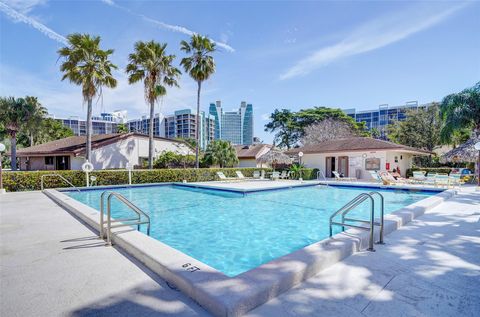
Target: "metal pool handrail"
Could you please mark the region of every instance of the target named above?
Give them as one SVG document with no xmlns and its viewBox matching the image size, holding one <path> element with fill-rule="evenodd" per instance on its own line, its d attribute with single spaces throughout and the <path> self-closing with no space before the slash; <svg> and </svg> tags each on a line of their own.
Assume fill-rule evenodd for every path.
<svg viewBox="0 0 480 317">
<path fill-rule="evenodd" d="M 116 192 L 109 191 L 105 191 L 101 194 L 100 213 L 100 236 L 103 240 L 104 236 L 104 197 L 108 192 L 107 203 L 107 216 L 106 245 L 112 245 L 111 240 L 111 229 L 114 228 L 125 226 L 137 225 L 137 230 L 140 230 L 140 224 L 147 224 L 147 235 L 150 235 L 150 218 L 148 215 L 122 195 Z M 136 218 L 128 219 L 118 219 L 112 220 L 111 215 L 111 200 L 113 196 L 123 203 L 138 215 Z M 122 222 L 122 223 L 112 226 L 112 222 Z M 142 221 L 141 218 L 142 216 L 146 218 L 146 220 Z M 124 223 L 129 222 L 131 223 Z"/>
<path fill-rule="evenodd" d="M 64 177 L 62 175 L 58 174 L 45 174 L 41 176 L 41 189 L 43 192 L 44 188 L 44 178 L 46 177 L 50 177 L 55 176 L 60 178 L 69 185 L 79 192 L 80 192 L 80 189 L 79 189 Z"/>
<path fill-rule="evenodd" d="M 327 181 L 327 179 L 323 172 L 320 170 L 318 170 L 317 173 L 317 180 L 321 179 L 320 178 L 320 175 L 322 175 L 324 180 Z"/>
<path fill-rule="evenodd" d="M 374 242 L 374 226 L 380 226 L 380 239 L 378 243 L 383 244 L 383 240 L 384 212 L 384 199 L 383 195 L 378 192 L 372 192 L 368 193 L 363 193 L 357 196 L 342 207 L 330 216 L 329 224 L 330 236 L 331 238 L 333 235 L 333 230 L 332 226 L 337 225 L 342 226 L 343 231 L 345 226 L 370 231 L 369 244 L 368 251 L 375 251 L 373 246 Z M 371 201 L 370 202 L 370 219 L 369 221 L 358 219 L 350 218 L 345 217 L 349 212 L 362 203 L 367 200 Z M 373 195 L 378 195 L 381 199 L 381 203 L 380 222 L 375 222 L 375 203 Z M 368 227 L 350 224 L 346 221 L 351 221 L 369 224 Z M 342 218 L 342 222 L 335 222 L 334 218 L 341 213 Z"/>
</svg>

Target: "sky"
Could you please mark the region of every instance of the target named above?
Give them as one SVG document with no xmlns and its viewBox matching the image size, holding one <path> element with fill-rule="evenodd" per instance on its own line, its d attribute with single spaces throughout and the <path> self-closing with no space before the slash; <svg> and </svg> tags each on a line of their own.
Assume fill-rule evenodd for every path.
<svg viewBox="0 0 480 317">
<path fill-rule="evenodd" d="M 179 1 L 135 1 L 101 0 L 72 1 L 62 0 L 0 0 L 0 96 L 36 96 L 52 115 L 59 117 L 86 116 L 80 88 L 66 81 L 62 82 L 57 50 L 66 45 L 66 35 L 77 32 L 102 36 L 101 48 L 115 50 L 111 60 L 120 67 L 114 74 L 118 81 L 117 89 L 104 89 L 102 97 L 94 103 L 94 113 L 127 109 L 129 118 L 136 118 L 149 112 L 145 103 L 142 84 L 129 85 L 123 71 L 135 42 L 153 40 L 167 44 L 168 53 L 176 55 L 175 65 L 180 68 L 180 59 L 185 56 L 178 44 L 195 33 L 206 35 L 217 43 L 216 72 L 202 87 L 201 109 L 207 111 L 210 103 L 220 99 L 226 111 L 237 109 L 243 100 L 254 106 L 255 135 L 267 143 L 272 143 L 273 135 L 264 131 L 270 113 L 277 109 L 285 108 L 294 111 L 315 106 L 362 110 L 375 109 L 381 104 L 402 105 L 409 101 L 424 103 L 441 100 L 444 96 L 471 86 L 480 80 L 480 1 Z M 181 88 L 169 88 L 166 96 L 157 106 L 157 110 L 167 115 L 178 109 L 196 108 L 196 83 L 184 73 L 179 82 Z"/>
</svg>

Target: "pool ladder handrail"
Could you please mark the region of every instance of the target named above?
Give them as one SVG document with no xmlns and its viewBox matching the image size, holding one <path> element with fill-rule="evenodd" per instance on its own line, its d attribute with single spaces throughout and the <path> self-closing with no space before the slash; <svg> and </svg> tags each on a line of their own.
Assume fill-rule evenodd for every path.
<svg viewBox="0 0 480 317">
<path fill-rule="evenodd" d="M 350 227 L 370 231 L 369 244 L 369 248 L 366 250 L 375 251 L 373 246 L 374 242 L 374 227 L 379 226 L 380 228 L 378 244 L 384 244 L 383 238 L 384 230 L 384 199 L 383 195 L 375 191 L 367 193 L 363 193 L 357 196 L 334 213 L 330 216 L 329 225 L 330 237 L 333 237 L 333 225 L 337 225 L 342 226 L 342 230 L 345 230 L 345 227 Z M 360 219 L 348 218 L 346 216 L 349 212 L 366 200 L 370 200 L 370 221 Z M 375 201 L 373 196 L 377 194 L 380 198 L 381 207 L 380 212 L 380 222 L 375 222 Z M 345 221 L 351 221 L 369 224 L 368 227 L 351 224 Z M 342 221 L 338 222 L 334 221 L 334 218 L 341 213 Z"/>
<path fill-rule="evenodd" d="M 78 188 L 69 181 L 66 178 L 59 174 L 53 173 L 51 174 L 45 174 L 41 176 L 41 191 L 45 190 L 44 189 L 44 178 L 46 177 L 50 177 L 55 176 L 60 178 L 61 179 L 69 185 L 79 192 L 80 192 L 80 189 Z"/>
<path fill-rule="evenodd" d="M 107 221 L 106 236 L 106 245 L 112 245 L 111 240 L 111 229 L 120 227 L 127 226 L 137 225 L 137 230 L 140 230 L 140 225 L 147 224 L 147 235 L 150 235 L 150 228 L 151 224 L 149 216 L 125 197 L 119 193 L 107 190 L 102 193 L 100 199 L 100 223 L 99 234 L 100 238 L 104 239 L 105 234 L 105 230 L 104 223 L 105 225 L 104 214 L 104 198 L 106 194 L 109 194 L 107 198 L 107 216 L 106 223 Z M 132 218 L 116 219 L 112 220 L 111 213 L 111 201 L 112 197 L 114 197 L 124 204 L 137 214 L 137 218 Z M 111 224 L 117 222 L 122 222 L 119 224 L 113 225 Z M 142 221 L 142 216 L 147 219 Z"/>
<path fill-rule="evenodd" d="M 320 170 L 318 170 L 317 173 L 317 180 L 320 180 L 320 175 L 322 176 L 324 181 L 327 181 L 327 179 L 324 173 Z"/>
</svg>

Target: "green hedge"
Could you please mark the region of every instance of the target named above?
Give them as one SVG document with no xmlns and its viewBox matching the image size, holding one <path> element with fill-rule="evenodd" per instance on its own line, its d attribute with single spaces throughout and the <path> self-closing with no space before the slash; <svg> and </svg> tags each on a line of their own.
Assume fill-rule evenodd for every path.
<svg viewBox="0 0 480 317">
<path fill-rule="evenodd" d="M 416 168 L 411 168 L 407 169 L 406 174 L 407 177 L 412 177 L 413 175 L 413 171 L 426 171 L 428 176 L 429 173 L 437 173 L 448 174 L 451 172 L 452 168 L 448 167 L 434 168 L 428 168 L 414 167 Z"/>
<path fill-rule="evenodd" d="M 202 168 L 200 169 L 165 169 L 143 170 L 134 170 L 132 173 L 132 184 L 170 182 L 180 182 L 186 179 L 188 182 L 199 181 L 208 181 L 217 180 L 216 171 L 223 171 L 227 177 L 232 177 L 236 176 L 235 171 L 240 170 L 247 177 L 252 177 L 254 170 L 262 170 L 258 168 Z M 14 172 L 8 171 L 3 173 L 3 180 L 5 189 L 10 192 L 17 191 L 41 190 L 41 176 L 47 174 L 60 174 L 76 186 L 81 187 L 86 185 L 85 173 L 81 171 L 20 171 Z M 115 185 L 128 184 L 128 172 L 125 170 L 104 170 L 100 171 L 94 171 L 89 174 L 97 177 L 97 185 Z M 45 188 L 52 188 L 69 187 L 59 177 L 45 177 Z M 264 169 L 266 172 L 271 171 L 271 169 Z"/>
</svg>

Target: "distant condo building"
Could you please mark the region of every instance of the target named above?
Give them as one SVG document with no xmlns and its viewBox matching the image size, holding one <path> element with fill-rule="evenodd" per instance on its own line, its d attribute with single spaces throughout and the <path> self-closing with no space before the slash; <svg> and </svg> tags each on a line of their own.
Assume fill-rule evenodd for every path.
<svg viewBox="0 0 480 317">
<path fill-rule="evenodd" d="M 215 119 L 215 139 L 219 139 L 229 141 L 233 144 L 238 145 L 249 145 L 253 144 L 253 134 L 254 130 L 253 125 L 253 108 L 252 104 L 248 104 L 245 102 L 241 102 L 240 108 L 236 111 L 223 111 L 221 101 L 216 101 L 216 103 L 210 103 L 209 114 Z"/>
<path fill-rule="evenodd" d="M 124 110 L 120 111 L 116 111 L 108 113 L 101 113 L 100 116 L 92 116 L 92 132 L 94 135 L 101 134 L 105 134 L 116 133 L 118 124 L 126 122 L 127 112 Z M 77 116 L 74 116 L 66 118 L 59 118 L 52 116 L 52 118 L 60 122 L 65 126 L 69 128 L 73 131 L 74 135 L 79 136 L 86 135 L 86 119 L 83 119 Z"/>
<path fill-rule="evenodd" d="M 176 138 L 191 138 L 195 139 L 196 135 L 196 111 L 189 109 L 185 109 L 181 110 L 175 111 L 173 115 L 163 116 L 157 113 L 154 118 L 154 135 L 173 139 Z M 200 141 L 199 145 L 201 149 L 205 149 L 210 141 L 215 138 L 215 122 L 213 116 L 207 115 L 202 111 L 200 114 L 200 133 L 199 137 Z M 149 116 L 143 116 L 139 119 L 128 120 L 127 124 L 129 131 L 132 132 L 147 134 L 149 133 Z"/>
<path fill-rule="evenodd" d="M 432 103 L 421 105 L 419 105 L 417 101 L 409 101 L 405 105 L 397 106 L 389 106 L 388 104 L 380 105 L 376 110 L 368 110 L 356 111 L 356 109 L 343 109 L 343 111 L 357 122 L 365 122 L 366 126 L 369 130 L 373 128 L 378 130 L 382 139 L 386 139 L 387 130 L 387 126 L 395 121 L 403 121 L 407 118 L 406 113 L 408 109 L 420 109 L 429 107 Z"/>
</svg>

